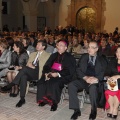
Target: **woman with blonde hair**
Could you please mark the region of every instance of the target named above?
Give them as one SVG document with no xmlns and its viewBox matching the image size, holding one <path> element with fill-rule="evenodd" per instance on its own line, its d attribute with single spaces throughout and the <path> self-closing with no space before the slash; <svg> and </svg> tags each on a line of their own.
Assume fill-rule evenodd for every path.
<svg viewBox="0 0 120 120">
<path fill-rule="evenodd" d="M 3 76 L 5 76 L 7 72 L 7 68 L 10 66 L 11 60 L 11 51 L 10 51 L 6 48 L 8 48 L 8 43 L 5 39 L 1 39 L 0 42 L 0 50 L 1 54 L 0 59 L 0 78 Z"/>
</svg>

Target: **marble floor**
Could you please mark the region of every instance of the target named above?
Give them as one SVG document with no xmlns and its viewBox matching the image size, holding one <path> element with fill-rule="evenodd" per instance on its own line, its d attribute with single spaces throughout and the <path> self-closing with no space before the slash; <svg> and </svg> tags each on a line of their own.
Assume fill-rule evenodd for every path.
<svg viewBox="0 0 120 120">
<path fill-rule="evenodd" d="M 28 94 L 26 96 L 26 104 L 24 105 L 20 108 L 16 108 L 15 106 L 16 104 L 19 100 L 19 96 L 15 98 L 9 97 L 9 94 L 7 93 L 0 93 L 0 120 L 70 120 L 71 115 L 73 114 L 73 110 L 70 110 L 69 108 L 69 104 L 68 100 L 64 100 L 62 104 L 59 104 L 57 111 L 54 112 L 50 111 L 50 107 L 51 106 L 47 105 L 43 107 L 39 107 L 36 102 L 36 94 L 35 94 L 28 92 Z M 89 115 L 90 111 L 90 104 L 84 104 L 84 106 L 81 110 L 82 112 L 82 116 L 77 119 L 79 120 L 88 120 Z M 106 112 L 101 109 L 98 109 L 98 114 L 96 120 L 109 120 L 106 116 Z M 119 116 L 117 120 L 120 120 Z"/>
</svg>

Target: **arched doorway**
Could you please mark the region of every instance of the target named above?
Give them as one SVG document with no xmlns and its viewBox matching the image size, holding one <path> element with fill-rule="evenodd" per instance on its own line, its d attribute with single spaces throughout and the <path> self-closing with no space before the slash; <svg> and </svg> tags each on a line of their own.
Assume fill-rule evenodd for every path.
<svg viewBox="0 0 120 120">
<path fill-rule="evenodd" d="M 77 26 L 79 29 L 83 29 L 87 32 L 95 32 L 96 26 L 96 15 L 95 11 L 91 8 L 86 6 L 86 7 L 81 8 L 77 13 L 76 16 L 76 22 Z"/>
</svg>

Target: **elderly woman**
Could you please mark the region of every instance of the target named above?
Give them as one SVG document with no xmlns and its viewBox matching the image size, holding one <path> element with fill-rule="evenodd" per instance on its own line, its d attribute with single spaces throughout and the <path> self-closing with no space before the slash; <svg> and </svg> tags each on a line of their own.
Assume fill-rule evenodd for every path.
<svg viewBox="0 0 120 120">
<path fill-rule="evenodd" d="M 7 78 L 10 84 L 12 81 L 13 81 L 16 75 L 19 71 L 20 70 L 20 68 L 21 70 L 24 65 L 25 67 L 29 57 L 25 49 L 24 48 L 23 44 L 19 41 L 15 41 L 14 44 L 14 45 L 13 47 L 14 51 L 11 56 L 12 56 L 11 65 L 8 69 L 9 69 L 8 73 L 7 74 Z M 19 91 L 18 90 L 18 86 L 16 85 L 12 87 L 12 90 L 10 94 L 10 97 L 16 97 L 17 96 Z"/>
<path fill-rule="evenodd" d="M 120 46 L 118 46 L 116 51 L 116 55 L 117 59 L 116 57 L 115 61 L 111 61 L 110 65 L 111 69 L 110 76 L 108 79 L 110 81 L 116 81 L 117 79 L 118 85 L 118 90 L 114 91 L 108 90 L 105 91 L 106 100 L 106 104 L 105 108 L 110 110 L 109 111 L 107 114 L 108 117 L 116 119 L 117 117 L 118 111 L 118 107 L 120 103 Z"/>
<path fill-rule="evenodd" d="M 11 60 L 11 51 L 8 50 L 7 47 L 8 49 L 8 44 L 6 40 L 5 39 L 1 39 L 0 42 L 0 49 L 1 53 L 0 60 L 0 78 L 3 76 L 5 76 L 7 72 L 7 68 L 10 66 Z"/>
</svg>

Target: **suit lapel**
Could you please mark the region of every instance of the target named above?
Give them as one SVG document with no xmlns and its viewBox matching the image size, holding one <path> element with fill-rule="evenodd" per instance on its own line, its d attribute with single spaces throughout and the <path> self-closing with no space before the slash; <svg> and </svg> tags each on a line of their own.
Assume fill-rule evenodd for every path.
<svg viewBox="0 0 120 120">
<path fill-rule="evenodd" d="M 95 66 L 95 70 L 96 74 L 99 74 L 100 71 L 99 71 L 101 67 L 100 60 L 99 58 L 98 60 L 99 56 L 96 57 Z"/>
<path fill-rule="evenodd" d="M 89 59 L 89 55 L 86 55 L 86 56 L 82 62 L 83 64 L 82 63 L 82 68 L 84 72 L 85 73 L 87 69 L 88 61 Z"/>
<path fill-rule="evenodd" d="M 45 50 L 44 52 L 43 50 L 43 52 L 39 57 L 39 66 L 42 62 L 43 64 L 44 58 Z"/>
</svg>

